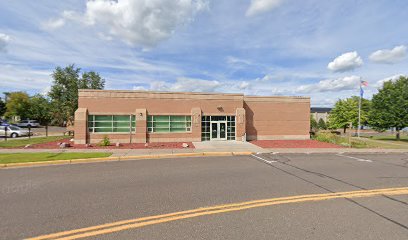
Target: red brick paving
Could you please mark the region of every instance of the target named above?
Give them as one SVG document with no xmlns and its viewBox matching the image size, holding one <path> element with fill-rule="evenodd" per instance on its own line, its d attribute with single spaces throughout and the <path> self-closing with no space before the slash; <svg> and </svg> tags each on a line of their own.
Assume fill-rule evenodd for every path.
<svg viewBox="0 0 408 240">
<path fill-rule="evenodd" d="M 322 142 L 314 140 L 256 140 L 249 142 L 263 148 L 342 148 L 342 146 L 330 143 Z"/>
<path fill-rule="evenodd" d="M 91 144 L 90 148 L 85 145 L 81 144 L 73 144 L 69 139 L 67 139 L 56 141 L 51 142 L 38 144 L 34 144 L 29 147 L 31 149 L 59 149 L 59 143 L 69 143 L 72 145 L 67 149 L 182 149 L 183 142 L 179 142 L 157 143 L 149 143 L 146 147 L 144 143 L 133 143 L 131 144 L 127 143 L 123 144 L 122 143 L 120 147 L 116 147 L 114 143 L 110 146 L 100 146 L 97 144 Z M 195 148 L 191 142 L 186 142 L 189 146 L 189 148 Z"/>
</svg>

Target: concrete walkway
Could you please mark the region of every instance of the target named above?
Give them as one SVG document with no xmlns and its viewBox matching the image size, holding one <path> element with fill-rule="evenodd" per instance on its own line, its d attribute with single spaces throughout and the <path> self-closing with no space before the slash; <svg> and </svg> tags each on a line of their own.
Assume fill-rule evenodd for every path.
<svg viewBox="0 0 408 240">
<path fill-rule="evenodd" d="M 135 156 L 144 155 L 176 154 L 181 153 L 193 153 L 216 152 L 242 152 L 265 153 L 344 153 L 408 153 L 408 149 L 366 149 L 344 148 L 267 148 L 263 149 L 258 147 L 246 146 L 244 144 L 242 149 L 236 146 L 229 148 L 225 146 L 221 148 L 213 147 L 204 148 L 203 146 L 193 149 L 194 148 L 178 149 L 0 149 L 0 154 L 13 153 L 30 153 L 51 152 L 55 153 L 68 152 L 111 152 L 113 157 Z"/>
<path fill-rule="evenodd" d="M 269 152 L 269 151 L 265 149 L 255 145 L 249 142 L 233 141 L 205 141 L 203 142 L 193 142 L 194 145 L 197 150 L 213 151 L 228 152 L 236 152 L 240 151 L 251 152 Z"/>
</svg>

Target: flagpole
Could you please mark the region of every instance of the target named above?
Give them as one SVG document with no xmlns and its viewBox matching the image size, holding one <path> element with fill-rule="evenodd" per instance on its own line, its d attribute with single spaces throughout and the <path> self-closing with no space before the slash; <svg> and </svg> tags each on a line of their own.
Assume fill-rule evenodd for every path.
<svg viewBox="0 0 408 240">
<path fill-rule="evenodd" d="M 360 76 L 360 91 L 359 104 L 358 108 L 359 106 L 358 113 L 358 122 L 357 137 L 360 138 L 360 134 L 361 122 L 361 109 L 362 93 L 362 79 Z"/>
</svg>

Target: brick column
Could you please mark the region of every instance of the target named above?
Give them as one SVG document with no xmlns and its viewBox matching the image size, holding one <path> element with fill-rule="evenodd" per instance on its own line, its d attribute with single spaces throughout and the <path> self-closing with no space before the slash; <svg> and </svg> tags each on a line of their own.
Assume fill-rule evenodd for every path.
<svg viewBox="0 0 408 240">
<path fill-rule="evenodd" d="M 74 130 L 74 140 L 75 144 L 86 144 L 87 142 L 87 133 L 88 131 L 87 127 L 88 117 L 88 112 L 87 108 L 79 108 L 75 111 Z"/>
<path fill-rule="evenodd" d="M 136 121 L 136 129 L 135 138 L 131 140 L 133 141 L 131 142 L 140 143 L 146 143 L 147 133 L 147 110 L 145 109 L 136 109 L 136 113 L 135 117 Z"/>
<path fill-rule="evenodd" d="M 192 122 L 192 138 L 193 138 L 197 141 L 201 141 L 201 126 L 202 120 L 201 122 L 202 113 L 201 108 L 192 108 L 191 112 Z"/>
<path fill-rule="evenodd" d="M 246 132 L 246 116 L 245 109 L 243 108 L 237 108 L 236 111 L 236 140 L 239 141 L 245 141 L 247 140 L 243 138 Z"/>
</svg>

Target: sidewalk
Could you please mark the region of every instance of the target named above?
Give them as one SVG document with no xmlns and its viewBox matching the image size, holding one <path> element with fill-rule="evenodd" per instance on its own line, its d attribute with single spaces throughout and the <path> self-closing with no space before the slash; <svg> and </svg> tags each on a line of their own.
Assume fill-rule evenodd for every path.
<svg viewBox="0 0 408 240">
<path fill-rule="evenodd" d="M 343 148 L 270 148 L 260 149 L 262 150 L 257 152 L 255 148 L 251 150 L 247 148 L 200 148 L 191 149 L 193 148 L 179 149 L 0 149 L 0 153 L 28 153 L 51 152 L 55 153 L 70 152 L 111 152 L 113 157 L 135 156 L 144 155 L 176 154 L 181 153 L 194 153 L 217 152 L 241 152 L 264 153 L 338 153 L 342 152 L 353 153 L 408 153 L 408 149 L 365 149 Z"/>
</svg>

